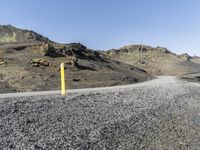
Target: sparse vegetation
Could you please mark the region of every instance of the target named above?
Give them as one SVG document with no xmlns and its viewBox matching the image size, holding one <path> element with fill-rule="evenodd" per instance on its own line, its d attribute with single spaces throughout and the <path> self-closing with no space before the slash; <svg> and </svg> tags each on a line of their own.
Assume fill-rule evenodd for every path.
<svg viewBox="0 0 200 150">
<path fill-rule="evenodd" d="M 2 59 L 0 59 L 0 65 L 5 65 L 7 62 Z"/>
<path fill-rule="evenodd" d="M 8 34 L 8 33 L 2 36 L 0 36 L 0 42 L 4 43 L 5 42 L 17 42 L 16 35 L 17 34 L 13 32 L 12 34 Z"/>
</svg>

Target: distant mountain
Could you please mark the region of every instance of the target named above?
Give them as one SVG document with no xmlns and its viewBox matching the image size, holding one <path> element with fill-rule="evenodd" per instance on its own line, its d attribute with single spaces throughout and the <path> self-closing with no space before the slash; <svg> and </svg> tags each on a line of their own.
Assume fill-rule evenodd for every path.
<svg viewBox="0 0 200 150">
<path fill-rule="evenodd" d="M 49 41 L 49 39 L 48 38 L 41 35 L 33 31 L 20 29 L 15 27 L 11 25 L 0 25 L 0 43 L 25 43 L 40 42 Z"/>
<path fill-rule="evenodd" d="M 115 60 L 136 66 L 154 75 L 181 75 L 187 73 L 196 72 L 200 71 L 200 67 L 199 62 L 200 64 L 200 58 L 198 57 L 192 57 L 187 54 L 178 55 L 172 52 L 166 48 L 160 47 L 154 47 L 143 45 L 128 45 L 130 46 L 125 46 L 121 48 L 117 49 L 112 49 L 105 52 L 104 52 L 107 57 L 108 57 Z"/>
</svg>

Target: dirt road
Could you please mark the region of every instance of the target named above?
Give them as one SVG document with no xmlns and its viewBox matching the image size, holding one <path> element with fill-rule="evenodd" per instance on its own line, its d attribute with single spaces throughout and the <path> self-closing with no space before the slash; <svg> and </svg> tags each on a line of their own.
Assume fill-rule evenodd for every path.
<svg viewBox="0 0 200 150">
<path fill-rule="evenodd" d="M 69 89 L 67 97 L 61 97 L 58 91 L 41 92 L 20 94 L 16 95 L 12 94 L 8 94 L 0 95 L 0 146 L 4 149 L 198 149 L 200 146 L 200 84 L 187 82 L 180 80 L 175 77 L 165 76 L 149 81 L 137 84 L 104 88 L 72 90 Z"/>
</svg>

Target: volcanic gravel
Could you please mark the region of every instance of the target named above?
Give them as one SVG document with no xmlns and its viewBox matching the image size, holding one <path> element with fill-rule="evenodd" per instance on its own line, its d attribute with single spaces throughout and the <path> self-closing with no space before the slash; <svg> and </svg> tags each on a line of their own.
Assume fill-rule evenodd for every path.
<svg viewBox="0 0 200 150">
<path fill-rule="evenodd" d="M 24 97 L 0 98 L 0 149 L 46 149 L 70 149 L 85 150 L 89 149 L 102 150 L 106 149 L 110 150 L 147 149 L 199 149 L 200 145 L 200 84 L 187 82 L 171 77 L 160 77 L 154 80 L 136 85 L 130 85 L 110 88 L 106 90 L 103 88 L 94 91 L 90 90 L 86 91 L 77 90 L 77 92 L 69 93 L 64 97 L 57 95 L 48 95 Z"/>
</svg>

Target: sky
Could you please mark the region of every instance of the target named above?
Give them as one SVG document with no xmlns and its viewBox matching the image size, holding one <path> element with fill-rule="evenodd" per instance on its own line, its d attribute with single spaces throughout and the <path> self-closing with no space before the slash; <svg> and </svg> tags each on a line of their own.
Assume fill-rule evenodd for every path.
<svg viewBox="0 0 200 150">
<path fill-rule="evenodd" d="M 0 0 L 0 24 L 4 25 L 9 24 L 21 28 L 33 30 L 48 37 L 52 40 L 62 43 L 80 42 L 90 48 L 98 50 L 106 50 L 114 48 L 119 48 L 125 45 L 136 44 L 143 44 L 145 45 L 166 47 L 173 52 L 180 54 L 185 52 L 191 55 L 200 55 L 200 0 Z"/>
</svg>

